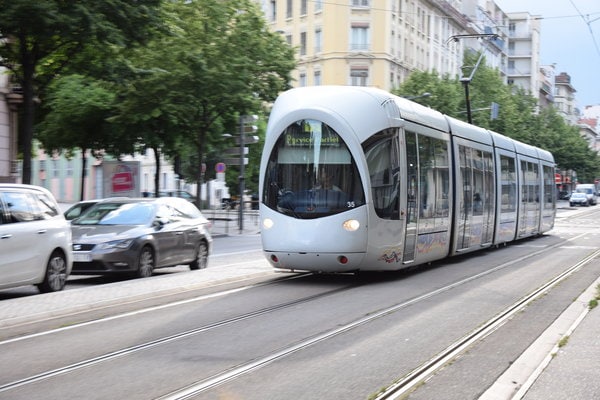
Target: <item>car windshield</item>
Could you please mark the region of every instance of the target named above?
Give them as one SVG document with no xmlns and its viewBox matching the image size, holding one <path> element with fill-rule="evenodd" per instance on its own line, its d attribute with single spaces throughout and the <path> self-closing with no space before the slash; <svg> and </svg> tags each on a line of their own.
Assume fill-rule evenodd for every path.
<svg viewBox="0 0 600 400">
<path fill-rule="evenodd" d="M 72 224 L 79 225 L 143 225 L 150 224 L 154 216 L 154 206 L 150 203 L 140 202 L 138 203 L 106 203 L 98 204 L 92 207 L 79 218 L 74 220 Z"/>
</svg>

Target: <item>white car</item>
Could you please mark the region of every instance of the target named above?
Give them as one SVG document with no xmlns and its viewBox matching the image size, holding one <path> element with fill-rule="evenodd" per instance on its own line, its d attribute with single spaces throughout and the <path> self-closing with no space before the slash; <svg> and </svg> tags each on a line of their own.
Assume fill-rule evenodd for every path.
<svg viewBox="0 0 600 400">
<path fill-rule="evenodd" d="M 46 189 L 38 186 L 19 184 L 0 184 L 0 289 L 29 285 L 36 285 L 41 293 L 63 290 L 72 268 L 71 229 L 52 194 Z"/>
</svg>

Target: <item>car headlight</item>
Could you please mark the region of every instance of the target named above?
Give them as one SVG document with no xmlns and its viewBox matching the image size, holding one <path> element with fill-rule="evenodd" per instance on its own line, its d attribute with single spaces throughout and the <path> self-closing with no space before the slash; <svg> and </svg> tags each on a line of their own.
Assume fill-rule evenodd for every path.
<svg viewBox="0 0 600 400">
<path fill-rule="evenodd" d="M 97 248 L 101 250 L 118 249 L 128 249 L 133 241 L 133 239 L 125 239 L 123 240 L 117 240 L 103 243 L 98 245 Z"/>
</svg>

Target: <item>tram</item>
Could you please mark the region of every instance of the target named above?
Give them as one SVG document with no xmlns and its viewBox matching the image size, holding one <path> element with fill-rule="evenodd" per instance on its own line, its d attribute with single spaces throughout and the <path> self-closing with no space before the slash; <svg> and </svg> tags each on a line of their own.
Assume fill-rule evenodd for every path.
<svg viewBox="0 0 600 400">
<path fill-rule="evenodd" d="M 325 272 L 323 273 L 397 270 L 542 234 L 553 228 L 556 211 L 554 176 L 555 163 L 551 153 L 453 118 L 431 109 L 376 88 L 343 86 L 317 86 L 292 89 L 281 94 L 275 102 L 269 119 L 260 170 L 260 215 L 263 252 L 274 268 L 282 269 Z"/>
</svg>

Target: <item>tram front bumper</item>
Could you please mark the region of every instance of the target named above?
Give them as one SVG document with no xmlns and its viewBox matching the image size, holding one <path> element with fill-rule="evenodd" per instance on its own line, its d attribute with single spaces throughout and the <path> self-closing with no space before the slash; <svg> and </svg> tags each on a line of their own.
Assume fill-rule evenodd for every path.
<svg viewBox="0 0 600 400">
<path fill-rule="evenodd" d="M 267 259 L 274 268 L 293 270 L 319 272 L 327 273 L 344 272 L 351 272 L 359 270 L 361 264 L 365 257 L 365 253 L 320 253 L 302 252 L 298 253 L 288 252 L 269 251 L 265 250 L 264 253 Z"/>
</svg>

